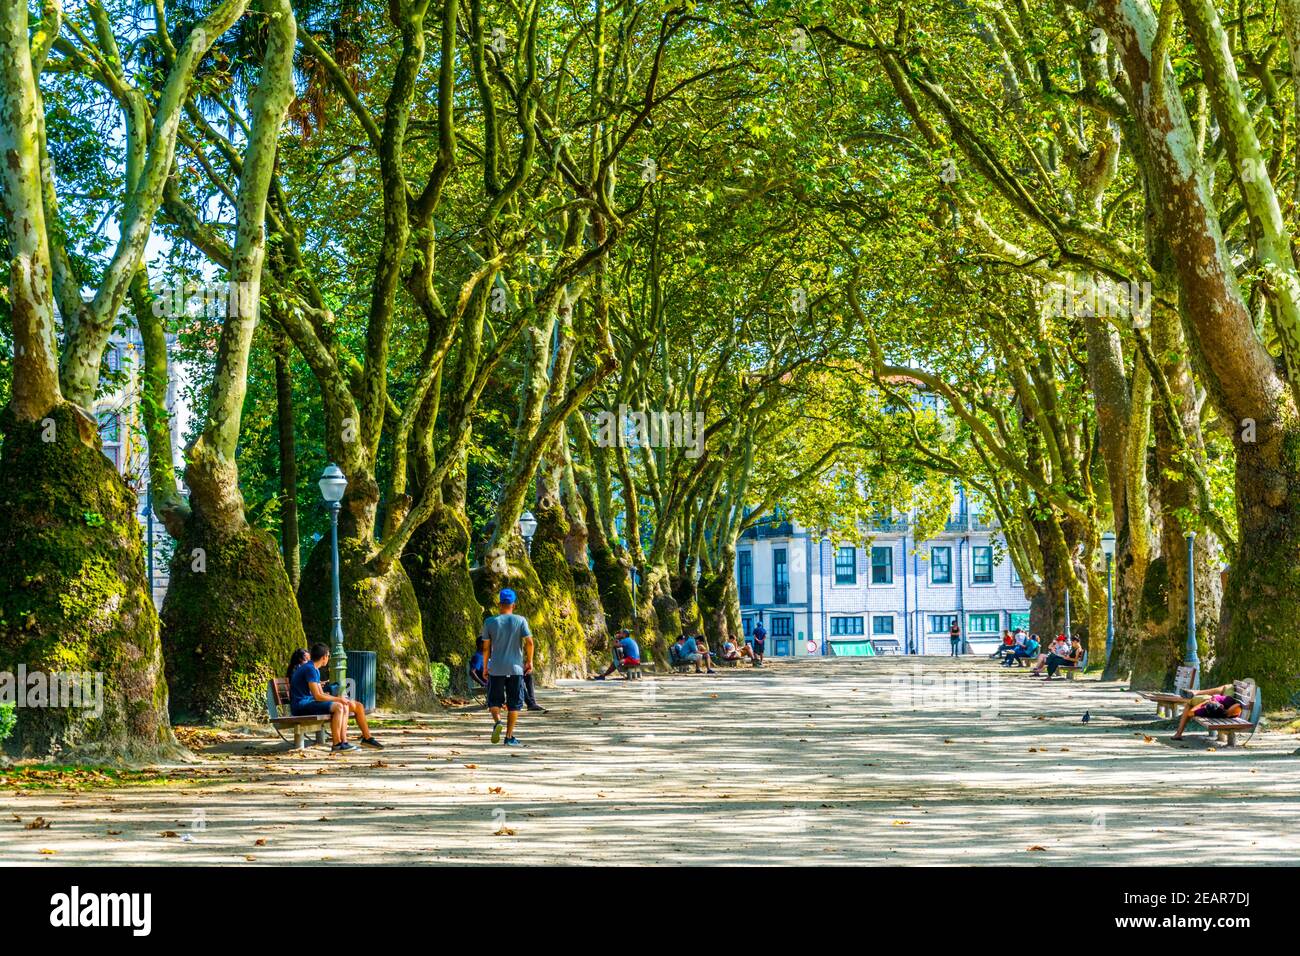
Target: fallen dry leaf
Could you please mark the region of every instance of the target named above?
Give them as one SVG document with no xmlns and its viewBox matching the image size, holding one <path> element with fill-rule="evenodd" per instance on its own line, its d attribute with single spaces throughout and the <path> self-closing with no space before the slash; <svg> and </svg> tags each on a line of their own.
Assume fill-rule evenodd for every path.
<svg viewBox="0 0 1300 956">
<path fill-rule="evenodd" d="M 165 838 L 179 838 L 179 835 L 176 831 L 166 830 L 162 831 L 160 835 Z"/>
<path fill-rule="evenodd" d="M 255 841 L 255 846 L 259 847 L 263 847 L 267 845 L 267 838 L 260 838 Z"/>
<path fill-rule="evenodd" d="M 1046 852 L 1046 848 L 1039 845 L 1033 845 L 1028 848 L 1027 852 Z"/>
<path fill-rule="evenodd" d="M 25 829 L 30 830 L 50 829 L 51 824 L 42 817 L 38 816 L 32 821 L 24 826 Z"/>
<path fill-rule="evenodd" d="M 517 832 L 513 829 L 503 826 L 493 834 L 497 836 L 512 836 Z"/>
<path fill-rule="evenodd" d="M 504 791 L 502 787 L 489 787 L 487 792 L 494 794 L 504 794 Z"/>
</svg>

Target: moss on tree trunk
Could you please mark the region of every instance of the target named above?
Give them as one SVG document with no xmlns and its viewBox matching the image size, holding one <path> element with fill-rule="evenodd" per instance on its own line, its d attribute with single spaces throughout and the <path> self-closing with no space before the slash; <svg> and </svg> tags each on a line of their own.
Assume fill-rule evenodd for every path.
<svg viewBox="0 0 1300 956">
<path fill-rule="evenodd" d="M 340 539 L 340 579 L 342 624 L 345 649 L 377 652 L 376 698 L 378 706 L 394 710 L 430 712 L 436 703 L 417 597 L 402 563 L 394 562 L 384 571 L 366 561 L 367 550 L 358 538 L 350 537 Z M 327 535 L 315 546 L 302 573 L 299 600 L 307 641 L 332 644 L 332 599 L 330 575 L 330 541 Z"/>
<path fill-rule="evenodd" d="M 1237 442 L 1236 484 L 1241 553 L 1228 573 L 1210 681 L 1217 683 L 1253 677 L 1263 692 L 1265 706 L 1282 704 L 1295 692 L 1300 668 L 1300 546 L 1300 425 L 1292 414 L 1268 428 L 1259 426 L 1259 444 Z"/>
<path fill-rule="evenodd" d="M 476 597 L 468 563 L 469 533 L 464 517 L 453 507 L 440 506 L 413 535 L 404 551 L 402 563 L 410 579 L 419 606 L 425 647 L 430 660 L 447 664 L 451 673 L 451 687 L 458 692 L 468 691 L 466 670 L 482 621 L 482 609 Z"/>
<path fill-rule="evenodd" d="M 516 613 L 527 618 L 534 638 L 534 666 L 539 679 L 548 682 L 562 676 L 578 676 L 585 666 L 584 640 L 575 618 L 563 623 L 550 603 L 549 593 L 525 551 L 522 541 L 516 533 L 505 540 L 505 558 L 474 568 L 471 573 L 480 605 L 489 613 L 496 613 L 498 592 L 507 586 L 515 591 L 517 598 Z"/>
<path fill-rule="evenodd" d="M 266 679 L 282 674 L 292 651 L 307 644 L 296 599 L 276 543 L 268 532 L 246 525 L 225 534 L 207 524 L 197 510 L 186 526 L 171 563 L 169 585 L 162 611 L 162 634 L 172 714 L 179 721 L 264 720 Z"/>
<path fill-rule="evenodd" d="M 98 448 L 94 424 L 69 404 L 60 404 L 41 421 L 18 424 L 7 412 L 1 423 L 5 433 L 0 476 L 0 670 L 14 671 L 22 663 L 29 672 L 102 674 L 103 712 L 82 708 L 18 707 L 17 726 L 6 746 L 17 754 L 66 760 L 147 761 L 179 753 L 168 722 L 167 699 L 158 624 L 145 569 L 141 529 L 136 517 L 136 497 Z"/>
</svg>

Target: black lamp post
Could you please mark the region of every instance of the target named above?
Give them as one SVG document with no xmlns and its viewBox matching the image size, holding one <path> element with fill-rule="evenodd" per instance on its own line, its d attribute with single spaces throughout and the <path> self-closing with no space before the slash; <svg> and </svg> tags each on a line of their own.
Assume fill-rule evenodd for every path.
<svg viewBox="0 0 1300 956">
<path fill-rule="evenodd" d="M 346 694 L 347 662 L 341 623 L 341 595 L 339 569 L 338 520 L 342 499 L 348 484 L 346 477 L 336 464 L 330 463 L 325 469 L 318 483 L 322 496 L 330 511 L 331 523 L 331 571 L 333 623 L 331 658 L 331 676 L 337 681 L 340 694 Z"/>
<path fill-rule="evenodd" d="M 1108 664 L 1114 641 L 1113 594 L 1113 561 L 1115 546 L 1115 535 L 1111 532 L 1107 532 L 1102 535 L 1101 544 L 1105 556 L 1107 588 L 1107 622 L 1106 661 Z"/>
</svg>

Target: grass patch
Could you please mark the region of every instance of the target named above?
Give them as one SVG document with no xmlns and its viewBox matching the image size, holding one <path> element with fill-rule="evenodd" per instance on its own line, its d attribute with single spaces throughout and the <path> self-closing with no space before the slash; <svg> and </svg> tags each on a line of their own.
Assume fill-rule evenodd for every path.
<svg viewBox="0 0 1300 956">
<path fill-rule="evenodd" d="M 114 788 L 131 785 L 171 785 L 195 783 L 199 781 L 171 776 L 168 772 L 156 769 L 122 769 L 106 767 L 95 768 L 52 764 L 34 764 L 7 768 L 0 772 L 0 788 L 34 791 L 49 790 L 66 790 L 78 792 Z"/>
</svg>

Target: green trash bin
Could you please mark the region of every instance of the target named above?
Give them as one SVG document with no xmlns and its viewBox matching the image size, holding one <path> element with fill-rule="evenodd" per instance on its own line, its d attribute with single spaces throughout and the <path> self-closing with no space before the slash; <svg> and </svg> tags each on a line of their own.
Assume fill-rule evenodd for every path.
<svg viewBox="0 0 1300 956">
<path fill-rule="evenodd" d="M 362 703 L 367 713 L 373 712 L 376 705 L 376 687 L 377 653 L 368 651 L 347 651 L 347 677 L 353 688 L 352 697 Z"/>
</svg>

